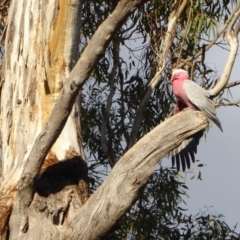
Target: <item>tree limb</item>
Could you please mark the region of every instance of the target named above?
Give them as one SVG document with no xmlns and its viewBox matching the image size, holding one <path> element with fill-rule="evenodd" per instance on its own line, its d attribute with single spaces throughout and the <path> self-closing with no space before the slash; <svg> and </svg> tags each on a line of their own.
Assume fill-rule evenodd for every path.
<svg viewBox="0 0 240 240">
<path fill-rule="evenodd" d="M 113 12 L 99 27 L 88 44 L 77 63 L 71 72 L 64 86 L 45 127 L 37 137 L 35 141 L 26 163 L 19 186 L 16 198 L 14 203 L 13 210 L 15 218 L 13 219 L 15 226 L 19 228 L 21 232 L 26 232 L 28 227 L 28 208 L 32 200 L 34 192 L 34 184 L 40 170 L 42 164 L 47 154 L 61 132 L 71 111 L 79 90 L 88 78 L 96 64 L 103 54 L 113 35 L 131 13 L 140 5 L 148 0 L 121 0 Z"/>
<path fill-rule="evenodd" d="M 237 81 L 230 83 L 225 86 L 225 89 L 228 89 L 235 86 L 240 85 L 240 81 Z"/>
<path fill-rule="evenodd" d="M 238 35 L 240 26 L 240 22 L 236 25 L 235 32 L 233 29 L 234 25 L 238 20 L 239 22 L 240 10 L 240 3 L 236 6 L 236 10 L 229 24 L 226 34 L 226 38 L 228 43 L 230 47 L 230 53 L 227 61 L 224 68 L 222 75 L 220 79 L 217 83 L 214 88 L 210 90 L 211 95 L 214 97 L 218 95 L 224 88 L 228 82 L 232 69 L 234 63 L 236 58 L 239 43 L 238 42 Z"/>
<path fill-rule="evenodd" d="M 240 104 L 240 100 L 238 100 L 234 102 L 229 102 L 225 103 L 221 102 L 221 103 L 214 104 L 215 108 L 222 106 L 235 106 L 239 107 L 238 104 Z"/>
<path fill-rule="evenodd" d="M 140 189 L 147 181 L 149 177 L 153 172 L 158 162 L 172 150 L 178 146 L 183 140 L 197 132 L 207 127 L 208 122 L 205 116 L 202 112 L 191 110 L 186 110 L 168 119 L 156 127 L 135 144 L 115 165 L 112 171 L 105 181 L 80 209 L 66 227 L 62 229 L 63 239 L 79 240 L 88 239 L 103 239 L 105 235 L 109 232 L 114 225 L 127 210 L 136 201 Z"/>
</svg>

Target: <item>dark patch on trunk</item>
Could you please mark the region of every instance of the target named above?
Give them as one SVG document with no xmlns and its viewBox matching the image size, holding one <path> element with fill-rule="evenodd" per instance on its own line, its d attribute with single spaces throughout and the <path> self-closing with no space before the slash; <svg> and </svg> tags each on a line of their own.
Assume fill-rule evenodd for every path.
<svg viewBox="0 0 240 240">
<path fill-rule="evenodd" d="M 35 186 L 36 193 L 35 191 L 34 199 L 31 205 L 30 210 L 40 218 L 46 218 L 55 225 L 62 225 L 66 221 L 73 216 L 73 213 L 83 205 L 89 197 L 88 186 L 88 171 L 86 162 L 79 156 L 75 156 L 67 160 L 58 162 L 48 167 L 43 172 L 37 180 Z M 54 158 L 54 155 L 51 156 Z"/>
<path fill-rule="evenodd" d="M 47 95 L 51 94 L 50 88 L 47 80 L 44 80 L 44 84 L 45 94 Z"/>
<path fill-rule="evenodd" d="M 37 82 L 35 77 L 34 77 L 32 78 L 31 79 L 31 80 L 28 94 L 30 102 L 30 106 L 33 107 L 35 106 L 36 98 Z"/>
<path fill-rule="evenodd" d="M 59 192 L 67 186 L 73 185 L 77 185 L 79 189 L 79 193 L 87 192 L 88 192 L 88 171 L 86 163 L 81 157 L 77 156 L 65 161 L 61 161 L 49 167 L 43 172 L 39 178 L 36 183 L 36 192 L 41 196 L 47 197 L 52 194 Z"/>
</svg>

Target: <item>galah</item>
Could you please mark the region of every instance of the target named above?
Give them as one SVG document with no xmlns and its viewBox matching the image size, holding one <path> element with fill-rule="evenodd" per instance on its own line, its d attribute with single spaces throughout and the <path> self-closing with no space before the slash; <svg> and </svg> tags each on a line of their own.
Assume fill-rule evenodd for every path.
<svg viewBox="0 0 240 240">
<path fill-rule="evenodd" d="M 172 85 L 172 89 L 174 94 L 177 98 L 177 104 L 175 113 L 179 112 L 186 108 L 190 108 L 194 109 L 199 110 L 205 113 L 206 117 L 216 124 L 222 132 L 222 127 L 220 122 L 216 115 L 215 108 L 211 99 L 210 92 L 204 89 L 198 85 L 194 82 L 190 80 L 187 71 L 181 69 L 177 69 L 173 71 L 171 79 Z M 190 169 L 190 159 L 195 163 L 195 155 L 197 152 L 197 146 L 201 137 L 202 137 L 204 130 L 198 132 L 189 138 L 182 142 L 180 146 L 172 151 L 171 156 L 172 154 L 172 163 L 174 168 L 175 162 L 176 162 L 178 172 L 180 169 L 180 160 L 182 165 L 182 170 L 185 171 L 186 166 Z"/>
</svg>

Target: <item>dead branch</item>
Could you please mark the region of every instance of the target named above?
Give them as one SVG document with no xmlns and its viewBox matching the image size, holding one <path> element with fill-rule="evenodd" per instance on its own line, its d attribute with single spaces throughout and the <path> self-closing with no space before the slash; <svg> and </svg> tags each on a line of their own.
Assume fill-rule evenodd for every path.
<svg viewBox="0 0 240 240">
<path fill-rule="evenodd" d="M 240 13 L 240 3 L 239 3 L 236 8 L 235 10 L 232 18 L 227 29 L 226 36 L 227 41 L 230 47 L 230 51 L 229 56 L 224 68 L 222 75 L 220 79 L 217 83 L 214 88 L 210 90 L 211 95 L 214 97 L 218 95 L 224 88 L 228 82 L 236 57 L 239 43 L 238 42 L 238 35 L 240 27 L 240 22 L 238 22 L 234 31 L 234 26 L 239 19 Z"/>
<path fill-rule="evenodd" d="M 237 81 L 230 83 L 225 86 L 225 89 L 228 89 L 235 86 L 240 85 L 240 81 Z"/>
<path fill-rule="evenodd" d="M 235 106 L 239 107 L 238 104 L 240 104 L 240 100 L 238 100 L 234 102 L 229 102 L 225 103 L 227 102 L 223 102 L 215 104 L 214 103 L 215 108 L 222 106 Z"/>
<path fill-rule="evenodd" d="M 197 132 L 205 128 L 208 124 L 206 117 L 202 112 L 192 110 L 188 110 L 175 115 L 156 127 L 135 144 L 115 165 L 112 171 L 105 181 L 80 209 L 66 227 L 62 229 L 63 239 L 80 240 L 86 239 L 86 235 L 90 239 L 102 239 L 111 229 L 117 221 L 135 201 L 138 196 L 138 192 L 145 183 L 154 170 L 159 160 L 168 154 L 171 150 L 175 148 L 188 137 Z"/>
</svg>

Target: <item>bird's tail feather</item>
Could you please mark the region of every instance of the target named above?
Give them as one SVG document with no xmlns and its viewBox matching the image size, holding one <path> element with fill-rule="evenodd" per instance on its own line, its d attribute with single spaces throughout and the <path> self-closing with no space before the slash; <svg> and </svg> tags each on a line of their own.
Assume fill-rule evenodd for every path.
<svg viewBox="0 0 240 240">
<path fill-rule="evenodd" d="M 200 138 L 203 136 L 204 130 L 201 130 L 189 138 L 185 140 L 176 148 L 171 152 L 172 162 L 172 166 L 174 167 L 176 162 L 177 171 L 181 170 L 180 169 L 180 164 L 182 167 L 182 171 L 185 171 L 186 167 L 189 169 L 191 165 L 191 160 L 194 164 L 195 160 L 195 155 L 197 152 L 197 147 L 199 143 Z"/>
</svg>

